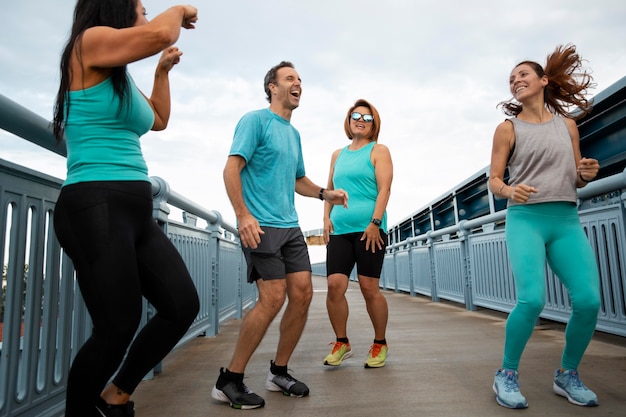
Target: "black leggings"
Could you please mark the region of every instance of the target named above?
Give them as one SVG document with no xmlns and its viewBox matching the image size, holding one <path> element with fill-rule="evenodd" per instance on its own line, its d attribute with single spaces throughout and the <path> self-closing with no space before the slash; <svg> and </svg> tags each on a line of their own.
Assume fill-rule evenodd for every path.
<svg viewBox="0 0 626 417">
<path fill-rule="evenodd" d="M 72 364 L 68 379 L 65 417 L 83 417 L 91 415 L 102 391 L 113 374 L 122 365 L 112 383 L 131 395 L 144 376 L 166 356 L 185 333 L 197 315 L 199 308 L 198 295 L 185 264 L 177 250 L 152 218 L 152 196 L 150 183 L 142 181 L 117 181 L 113 182 L 85 182 L 62 187 L 54 215 L 55 231 L 63 249 L 73 261 L 79 287 L 93 322 L 93 333 L 78 352 Z M 133 341 L 142 316 L 142 295 L 154 306 L 156 313 Z"/>
</svg>

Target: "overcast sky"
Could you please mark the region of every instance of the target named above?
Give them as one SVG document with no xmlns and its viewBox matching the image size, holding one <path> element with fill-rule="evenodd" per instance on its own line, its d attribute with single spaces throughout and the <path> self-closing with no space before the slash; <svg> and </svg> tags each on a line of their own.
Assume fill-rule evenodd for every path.
<svg viewBox="0 0 626 417">
<path fill-rule="evenodd" d="M 148 133 L 141 140 L 150 175 L 163 177 L 174 190 L 209 209 L 219 211 L 231 225 L 236 220 L 222 182 L 222 172 L 237 121 L 247 111 L 267 107 L 262 80 L 268 69 L 282 60 L 293 61 L 302 79 L 303 94 L 299 108 L 293 112 L 292 123 L 301 133 L 307 175 L 320 186 L 326 185 L 332 151 L 349 144 L 342 127 L 346 111 L 358 97 L 367 99 L 378 108 L 383 120 L 379 140 L 390 148 L 395 172 L 388 209 L 390 227 L 488 166 L 494 128 L 505 117 L 496 107 L 497 103 L 510 98 L 508 79 L 511 68 L 521 60 L 532 59 L 544 65 L 546 56 L 559 44 L 574 43 L 594 73 L 596 94 L 626 76 L 626 2 L 622 0 L 528 0 L 520 2 L 481 0 L 422 1 L 418 0 L 246 0 L 200 1 L 193 3 L 200 11 L 196 30 L 183 31 L 177 45 L 184 53 L 180 64 L 171 71 L 172 113 L 168 130 Z M 69 32 L 75 0 L 1 1 L 0 15 L 0 93 L 49 120 L 59 80 L 58 60 Z M 64 179 L 65 160 L 0 130 L 0 158 Z M 303 231 L 322 227 L 322 205 L 319 200 L 295 197 Z M 150 93 L 157 56 L 128 66 L 132 76 L 146 95 Z M 176 3 L 162 0 L 143 0 L 150 19 Z"/>
</svg>

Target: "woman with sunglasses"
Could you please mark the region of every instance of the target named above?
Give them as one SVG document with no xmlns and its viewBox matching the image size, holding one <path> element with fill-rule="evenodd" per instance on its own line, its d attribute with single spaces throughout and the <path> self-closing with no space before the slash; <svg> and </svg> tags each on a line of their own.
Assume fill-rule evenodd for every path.
<svg viewBox="0 0 626 417">
<path fill-rule="evenodd" d="M 509 89 L 514 98 L 499 105 L 509 118 L 499 124 L 494 135 L 490 169 L 489 188 L 495 195 L 508 200 L 506 220 L 506 241 L 510 265 L 514 276 L 517 302 L 506 321 L 504 350 L 501 367 L 496 371 L 493 386 L 498 404 L 508 408 L 527 408 L 527 400 L 520 392 L 518 369 L 522 354 L 532 334 L 537 319 L 545 306 L 545 261 L 567 289 L 572 308 L 572 314 L 565 331 L 565 344 L 559 368 L 554 372 L 553 390 L 574 404 L 582 406 L 598 406 L 598 397 L 581 382 L 577 369 L 595 330 L 600 302 L 598 270 L 594 254 L 579 220 L 576 189 L 583 187 L 595 178 L 600 167 L 596 159 L 581 157 L 578 128 L 571 114 L 581 117 L 591 111 L 591 106 L 584 94 L 592 84 L 592 78 L 582 67 L 582 59 L 572 45 L 558 47 L 548 56 L 545 68 L 533 61 L 523 61 L 513 68 L 509 77 Z M 503 182 L 507 166 L 510 174 L 508 182 Z M 568 110 L 574 105 L 577 113 Z"/>
<path fill-rule="evenodd" d="M 347 334 L 348 304 L 345 296 L 348 286 L 350 273 L 356 264 L 359 283 L 374 330 L 374 339 L 364 364 L 366 368 L 379 368 L 385 365 L 388 349 L 386 339 L 386 330 L 388 318 L 388 308 L 386 300 L 380 291 L 379 282 L 387 240 L 387 224 L 386 207 L 389 199 L 393 173 L 392 159 L 388 147 L 377 142 L 381 124 L 379 114 L 375 107 L 363 99 L 359 99 L 349 108 L 344 124 L 344 130 L 351 143 L 332 154 L 328 184 L 328 189 L 344 189 L 350 196 L 350 207 L 334 206 L 325 202 L 324 213 L 324 239 L 327 246 L 326 266 L 327 270 L 328 288 L 326 303 L 330 321 L 336 337 L 331 353 L 326 356 L 323 363 L 330 366 L 338 366 L 353 354 Z"/>
<path fill-rule="evenodd" d="M 61 59 L 60 84 L 56 101 L 53 125 L 56 140 L 66 139 L 68 151 L 67 165 L 68 171 L 55 208 L 54 225 L 59 242 L 75 266 L 77 282 L 93 323 L 92 334 L 76 354 L 67 381 L 65 417 L 121 417 L 134 415 L 134 403 L 128 399 L 144 376 L 161 361 L 186 332 L 199 310 L 198 296 L 183 259 L 152 217 L 152 187 L 140 145 L 140 137 L 149 130 L 164 130 L 170 117 L 170 94 L 168 74 L 183 53 L 174 46 L 182 28 L 193 29 L 198 16 L 194 6 L 173 6 L 148 22 L 142 0 L 79 0 L 75 7 L 72 29 Z M 127 71 L 127 64 L 158 54 L 162 53 L 156 67 L 152 92 L 149 98 L 142 94 Z M 156 313 L 136 335 L 142 316 L 143 296 L 155 307 Z"/>
</svg>

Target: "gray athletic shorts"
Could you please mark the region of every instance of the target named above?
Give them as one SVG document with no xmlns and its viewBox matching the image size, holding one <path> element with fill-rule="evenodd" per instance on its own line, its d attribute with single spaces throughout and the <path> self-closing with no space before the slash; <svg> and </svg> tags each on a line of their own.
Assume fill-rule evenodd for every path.
<svg viewBox="0 0 626 417">
<path fill-rule="evenodd" d="M 307 246 L 304 237 L 300 228 L 279 228 L 267 227 L 261 226 L 265 234 L 261 235 L 261 241 L 257 249 L 243 248 L 243 252 L 245 256 L 247 264 L 247 279 L 250 284 L 260 278 L 264 280 L 284 279 L 288 273 L 307 271 L 311 271 L 311 265 Z"/>
</svg>

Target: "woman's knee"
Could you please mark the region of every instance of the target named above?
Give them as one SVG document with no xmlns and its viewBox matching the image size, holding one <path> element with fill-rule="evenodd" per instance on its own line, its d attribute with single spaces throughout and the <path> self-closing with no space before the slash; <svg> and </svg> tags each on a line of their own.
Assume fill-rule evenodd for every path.
<svg viewBox="0 0 626 417">
<path fill-rule="evenodd" d="M 374 278 L 359 276 L 359 282 L 361 291 L 363 296 L 366 301 L 374 299 L 382 295 L 380 291 L 380 279 Z"/>
<path fill-rule="evenodd" d="M 583 297 L 572 302 L 572 310 L 576 313 L 595 316 L 597 315 L 601 304 L 599 295 L 595 296 L 595 295 L 588 294 L 587 296 Z"/>
<path fill-rule="evenodd" d="M 545 298 L 541 297 L 537 297 L 531 298 L 518 299 L 516 309 L 523 311 L 525 315 L 534 317 L 538 317 L 541 313 L 545 307 Z"/>
<path fill-rule="evenodd" d="M 328 288 L 327 297 L 332 300 L 335 300 L 343 297 L 347 289 L 348 285 L 348 278 L 344 275 L 336 274 L 328 277 L 327 286 Z"/>
</svg>

